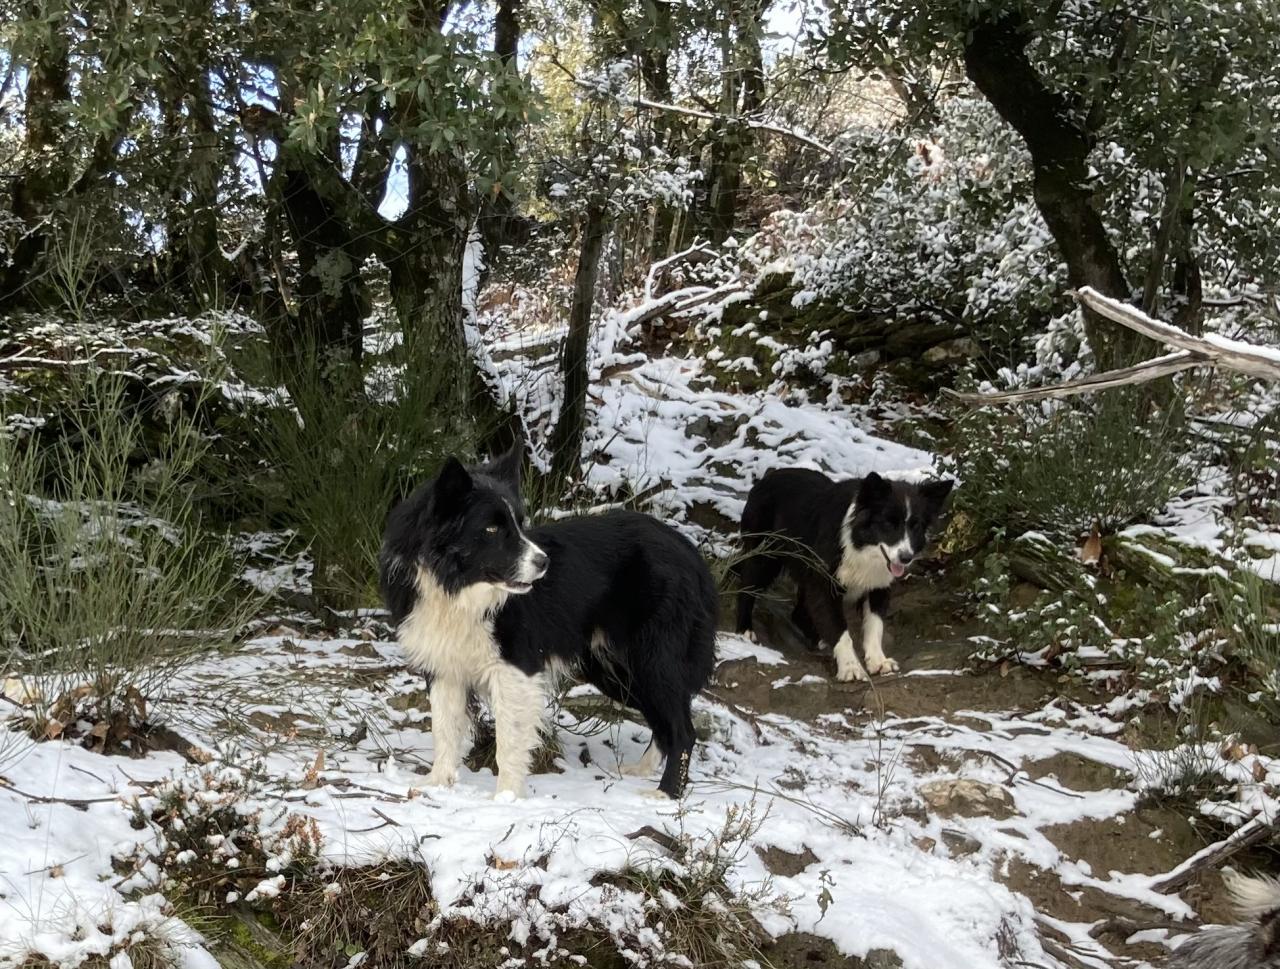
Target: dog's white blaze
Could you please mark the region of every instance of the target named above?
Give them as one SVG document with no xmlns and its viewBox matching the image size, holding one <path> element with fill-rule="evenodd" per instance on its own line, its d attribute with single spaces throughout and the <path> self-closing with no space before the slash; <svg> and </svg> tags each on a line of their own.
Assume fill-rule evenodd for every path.
<svg viewBox="0 0 1280 969">
<path fill-rule="evenodd" d="M 411 664 L 431 675 L 432 734 L 436 756 L 428 783 L 447 786 L 454 782 L 469 739 L 468 693 L 473 690 L 487 700 L 495 718 L 499 777 L 498 790 L 522 795 L 531 757 L 547 707 L 547 686 L 543 674 L 528 676 L 501 658 L 493 633 L 493 615 L 507 598 L 507 592 L 486 583 L 469 586 L 456 595 L 449 595 L 426 569 L 418 568 L 416 580 L 419 595 L 413 610 L 399 626 L 399 640 Z"/>
<path fill-rule="evenodd" d="M 834 651 L 837 667 L 837 679 L 841 681 L 861 680 L 866 681 L 869 677 L 861 662 L 856 655 L 850 635 L 846 630 L 835 645 Z"/>
<path fill-rule="evenodd" d="M 533 565 L 534 558 L 540 554 L 545 555 L 542 549 L 531 541 L 520 527 L 520 523 L 510 503 L 503 499 L 505 505 L 520 536 L 523 546 L 522 553 L 517 565 L 514 581 L 528 584 L 534 582 L 545 573 L 545 566 L 541 571 Z"/>
<path fill-rule="evenodd" d="M 851 534 L 852 520 L 857 510 L 855 501 L 850 503 L 843 520 L 840 531 L 841 558 L 836 570 L 836 578 L 849 596 L 856 597 L 867 591 L 889 587 L 895 578 L 888 565 L 903 551 L 913 551 L 909 536 L 904 527 L 902 538 L 891 546 L 879 545 L 854 547 Z M 906 514 L 910 515 L 910 500 L 906 504 Z"/>
<path fill-rule="evenodd" d="M 524 583 L 531 583 L 542 577 L 545 573 L 545 567 L 541 569 L 533 564 L 535 558 L 539 555 L 545 555 L 542 549 L 522 534 L 524 547 L 517 566 L 515 580 Z"/>
</svg>

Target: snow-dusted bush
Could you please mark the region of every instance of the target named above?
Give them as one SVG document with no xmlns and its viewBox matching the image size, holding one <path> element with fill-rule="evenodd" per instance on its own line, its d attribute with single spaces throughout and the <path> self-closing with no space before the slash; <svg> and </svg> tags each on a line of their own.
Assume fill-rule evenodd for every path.
<svg viewBox="0 0 1280 969">
<path fill-rule="evenodd" d="M 942 104 L 939 122 L 930 135 L 908 143 L 907 157 L 885 144 L 883 159 L 865 166 L 827 200 L 805 213 L 778 212 L 744 247 L 747 260 L 762 270 L 771 264 L 794 269 L 798 303 L 820 300 L 861 311 L 908 321 L 922 319 L 958 324 L 981 336 L 1001 342 L 1040 327 L 1062 306 L 1064 273 L 1047 230 L 1031 198 L 1029 162 L 1024 147 L 984 100 L 956 97 Z"/>
</svg>

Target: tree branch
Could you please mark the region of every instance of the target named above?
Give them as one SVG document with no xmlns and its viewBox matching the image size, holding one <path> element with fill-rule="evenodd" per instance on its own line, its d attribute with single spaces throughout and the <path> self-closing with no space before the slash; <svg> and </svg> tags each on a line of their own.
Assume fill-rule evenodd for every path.
<svg viewBox="0 0 1280 969">
<path fill-rule="evenodd" d="M 661 111 L 722 124 L 740 124 L 750 129 L 769 133 L 789 139 L 832 158 L 844 161 L 849 160 L 834 149 L 800 132 L 774 124 L 676 105 L 653 101 L 645 98 L 626 96 L 578 78 L 561 65 L 557 65 L 570 77 L 575 85 L 582 89 L 598 95 L 608 96 L 621 103 L 644 109 Z"/>
</svg>

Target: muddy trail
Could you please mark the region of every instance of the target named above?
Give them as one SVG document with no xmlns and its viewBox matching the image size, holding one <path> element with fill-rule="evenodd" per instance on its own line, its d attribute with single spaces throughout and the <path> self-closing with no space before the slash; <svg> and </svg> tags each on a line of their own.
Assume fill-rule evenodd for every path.
<svg viewBox="0 0 1280 969">
<path fill-rule="evenodd" d="M 809 648 L 788 618 L 787 590 L 780 589 L 756 608 L 760 643 L 781 653 L 782 663 L 768 665 L 753 658 L 727 660 L 718 669 L 712 694 L 742 715 L 755 718 L 788 717 L 837 731 L 865 731 L 886 722 L 887 757 L 917 773 L 942 776 L 920 789 L 927 808 L 945 819 L 940 838 L 917 840 L 917 848 L 987 864 L 996 879 L 1031 902 L 1046 950 L 1066 966 L 1162 966 L 1169 950 L 1159 939 L 1192 931 L 1198 923 L 1230 922 L 1219 872 L 1209 869 L 1192 877 L 1180 894 L 1196 917 L 1171 914 L 1169 907 L 1141 902 L 1122 888 L 1171 871 L 1224 833 L 1197 820 L 1194 803 L 1140 799 L 1116 815 L 1051 824 L 1019 812 L 1017 792 L 1033 787 L 1064 799 L 1131 788 L 1135 772 L 1114 760 L 1035 744 L 1047 711 L 1105 705 L 1110 697 L 1059 674 L 1013 666 L 972 665 L 968 637 L 983 630 L 941 578 L 915 576 L 895 594 L 893 613 L 886 625 L 886 653 L 900 662 L 901 672 L 864 683 L 836 682 L 832 657 Z M 823 965 L 880 967 L 898 965 L 890 953 L 875 953 L 865 960 L 841 958 L 825 940 L 793 936 L 780 940 L 772 957 L 779 966 Z M 950 747 L 932 740 L 945 727 L 1019 741 L 1020 757 L 1011 757 L 1007 743 L 978 756 L 982 743 Z M 1025 839 L 1032 828 L 1043 837 L 1047 851 L 1004 851 L 991 841 Z M 783 875 L 805 864 L 804 854 L 781 852 L 765 859 L 772 870 Z M 1275 859 L 1243 852 L 1232 863 L 1245 867 L 1269 867 Z M 1151 742 L 1129 730 L 1111 734 L 1136 752 Z M 976 761 L 1003 769 L 1004 780 L 993 780 L 990 769 L 974 780 Z M 1087 942 L 1066 926 L 1088 926 Z M 1109 891 L 1090 880 L 1116 886 Z"/>
</svg>

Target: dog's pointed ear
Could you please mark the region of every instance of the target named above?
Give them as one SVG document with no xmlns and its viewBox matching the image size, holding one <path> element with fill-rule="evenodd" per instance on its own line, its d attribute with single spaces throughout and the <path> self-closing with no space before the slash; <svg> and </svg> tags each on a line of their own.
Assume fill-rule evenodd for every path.
<svg viewBox="0 0 1280 969">
<path fill-rule="evenodd" d="M 523 448 L 518 441 L 513 447 L 503 454 L 493 459 L 485 468 L 485 472 L 498 480 L 511 485 L 516 492 L 520 490 L 523 455 Z"/>
<path fill-rule="evenodd" d="M 889 481 L 885 479 L 873 470 L 867 474 L 862 480 L 856 500 L 856 507 L 864 508 L 889 496 L 893 490 Z"/>
<path fill-rule="evenodd" d="M 438 475 L 434 486 L 433 493 L 436 508 L 446 512 L 457 508 L 471 491 L 473 486 L 471 475 L 456 457 L 451 455 L 447 458 Z"/>
<path fill-rule="evenodd" d="M 918 490 L 925 502 L 926 508 L 926 517 L 931 520 L 940 514 L 946 501 L 954 486 L 954 479 L 935 479 L 921 483 Z"/>
</svg>

